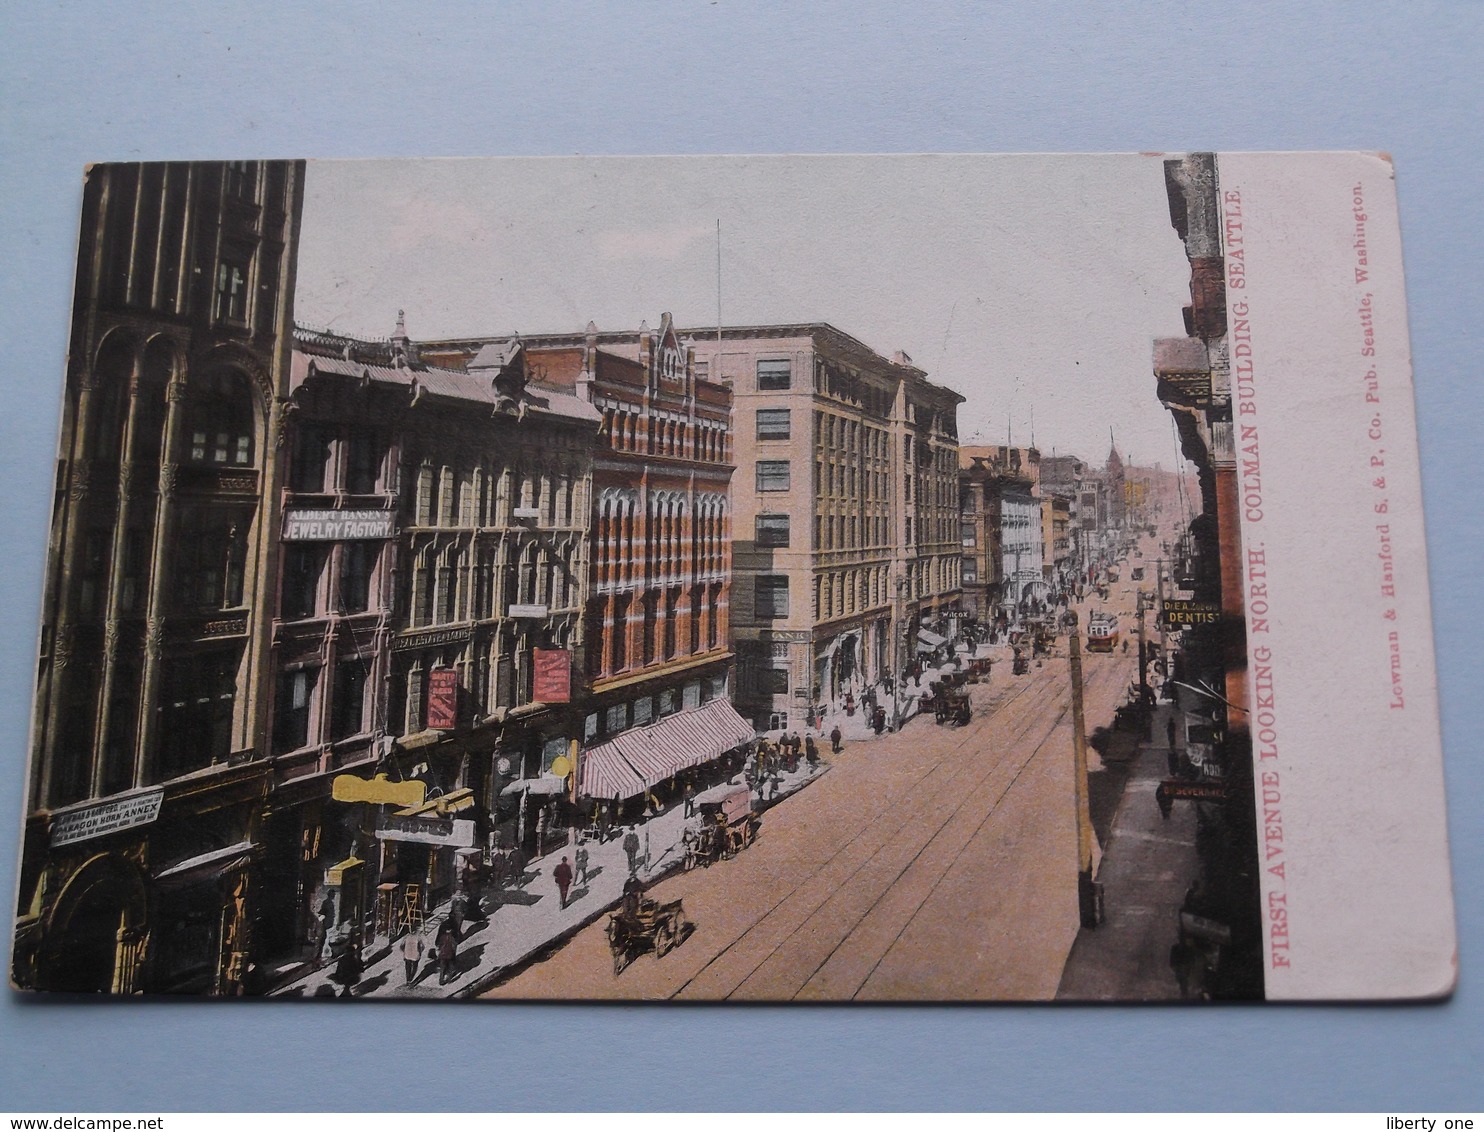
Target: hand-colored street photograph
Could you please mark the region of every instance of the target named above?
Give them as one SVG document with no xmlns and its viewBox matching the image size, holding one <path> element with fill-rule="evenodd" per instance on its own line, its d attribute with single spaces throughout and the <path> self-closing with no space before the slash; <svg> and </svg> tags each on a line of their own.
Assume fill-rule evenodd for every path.
<svg viewBox="0 0 1484 1132">
<path fill-rule="evenodd" d="M 19 989 L 87 994 L 439 999 L 1204 1001 L 1261 999 L 1283 928 L 1261 888 L 1272 836 L 1255 767 L 1241 471 L 1229 339 L 1230 219 L 1213 153 L 1104 157 L 719 157 L 101 164 L 87 170 L 49 546 L 41 631 L 11 981 Z"/>
</svg>

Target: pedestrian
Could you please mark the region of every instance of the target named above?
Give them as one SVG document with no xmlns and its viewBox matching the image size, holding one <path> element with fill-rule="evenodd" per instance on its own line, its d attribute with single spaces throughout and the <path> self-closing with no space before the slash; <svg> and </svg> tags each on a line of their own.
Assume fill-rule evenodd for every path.
<svg viewBox="0 0 1484 1132">
<path fill-rule="evenodd" d="M 878 737 L 883 733 L 886 723 L 886 714 L 884 708 L 878 706 L 873 709 L 873 730 Z"/>
<path fill-rule="evenodd" d="M 841 730 L 837 724 L 830 733 L 830 737 L 832 745 L 832 753 L 837 754 L 841 753 L 843 736 Z"/>
<path fill-rule="evenodd" d="M 346 949 L 336 966 L 333 978 L 342 988 L 341 997 L 351 997 L 353 987 L 361 981 L 364 973 L 364 963 L 360 954 L 360 944 L 358 936 L 352 935 L 347 944 Z"/>
<path fill-rule="evenodd" d="M 461 938 L 463 924 L 465 917 L 465 898 L 462 892 L 456 892 L 450 902 L 448 921 L 455 936 Z"/>
<path fill-rule="evenodd" d="M 809 735 L 804 739 L 806 759 L 811 769 L 817 767 L 819 756 L 818 747 L 813 736 Z"/>
<path fill-rule="evenodd" d="M 631 877 L 637 873 L 640 842 L 634 827 L 630 825 L 622 841 L 622 847 L 627 856 L 629 872 Z"/>
<path fill-rule="evenodd" d="M 425 945 L 421 935 L 410 929 L 403 938 L 400 944 L 400 951 L 404 962 L 405 974 L 405 984 L 410 985 L 414 980 L 425 950 Z"/>
<path fill-rule="evenodd" d="M 553 878 L 559 890 L 560 906 L 563 910 L 567 906 L 569 890 L 574 878 L 574 873 L 567 857 L 563 856 L 553 871 Z"/>
<path fill-rule="evenodd" d="M 440 925 L 435 940 L 435 944 L 439 975 L 439 986 L 445 985 L 453 977 L 455 964 L 457 959 L 457 934 L 446 919 Z"/>
<path fill-rule="evenodd" d="M 695 796 L 696 792 L 693 782 L 687 779 L 684 790 L 684 809 L 683 813 L 685 818 L 689 818 L 694 816 L 696 806 L 695 801 Z"/>
<path fill-rule="evenodd" d="M 327 923 L 325 918 L 322 914 L 316 913 L 310 923 L 308 933 L 308 942 L 312 964 L 315 969 L 319 969 L 323 963 L 323 953 L 327 930 Z"/>
<path fill-rule="evenodd" d="M 574 853 L 575 882 L 581 884 L 588 884 L 588 871 L 590 858 L 588 849 L 585 841 L 579 841 Z"/>
</svg>

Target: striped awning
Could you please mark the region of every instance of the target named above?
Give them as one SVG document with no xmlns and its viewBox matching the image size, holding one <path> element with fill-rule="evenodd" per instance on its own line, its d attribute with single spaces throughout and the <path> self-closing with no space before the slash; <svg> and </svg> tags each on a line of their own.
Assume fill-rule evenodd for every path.
<svg viewBox="0 0 1484 1132">
<path fill-rule="evenodd" d="M 727 700 L 714 700 L 708 704 L 620 734 L 580 755 L 581 774 L 580 793 L 591 798 L 625 798 L 635 796 L 686 769 L 708 762 L 756 738 L 753 730 Z"/>
</svg>

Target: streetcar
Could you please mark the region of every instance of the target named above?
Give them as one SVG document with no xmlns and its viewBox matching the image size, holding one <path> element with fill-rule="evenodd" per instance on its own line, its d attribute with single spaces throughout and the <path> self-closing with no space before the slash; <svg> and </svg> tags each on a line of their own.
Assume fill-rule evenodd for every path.
<svg viewBox="0 0 1484 1132">
<path fill-rule="evenodd" d="M 1087 632 L 1087 652 L 1096 652 L 1113 653 L 1118 644 L 1120 635 L 1117 617 L 1111 614 L 1098 612 L 1090 615 Z"/>
</svg>

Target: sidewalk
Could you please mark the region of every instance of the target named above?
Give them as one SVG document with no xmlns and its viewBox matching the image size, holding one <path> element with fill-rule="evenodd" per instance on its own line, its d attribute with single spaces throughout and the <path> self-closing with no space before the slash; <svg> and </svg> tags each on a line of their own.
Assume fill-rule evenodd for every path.
<svg viewBox="0 0 1484 1132">
<path fill-rule="evenodd" d="M 1175 805 L 1168 819 L 1162 818 L 1155 796 L 1156 787 L 1167 776 L 1169 751 L 1165 739 L 1165 721 L 1175 705 L 1161 703 L 1151 731 L 1158 738 L 1140 744 L 1096 877 L 1104 886 L 1105 921 L 1095 929 L 1081 929 L 1069 954 L 1056 998 L 1076 1000 L 1174 1000 L 1182 997 L 1170 961 L 1170 948 L 1178 939 L 1180 909 L 1188 886 L 1200 874 L 1196 848 L 1197 815 L 1195 805 Z"/>
<path fill-rule="evenodd" d="M 501 890 L 487 889 L 481 902 L 489 920 L 464 922 L 452 980 L 439 985 L 434 942 L 436 927 L 449 913 L 448 902 L 430 911 L 423 934 L 426 949 L 413 981 L 407 984 L 400 943 L 378 935 L 363 951 L 365 969 L 352 997 L 448 999 L 471 997 L 597 919 L 620 901 L 629 866 L 619 836 L 606 842 L 586 841 L 589 857 L 586 881 L 574 882 L 566 909 L 560 907 L 558 889 L 550 874 L 564 855 L 571 861 L 575 844 L 529 863 L 519 883 Z M 680 838 L 687 820 L 680 803 L 636 827 L 641 843 L 638 875 L 648 883 L 681 866 Z M 332 979 L 334 960 L 269 991 L 272 996 L 320 997 L 341 992 Z M 762 811 L 804 788 L 829 769 L 826 761 L 812 771 L 802 760 L 797 772 L 780 772 L 779 793 L 762 804 Z"/>
</svg>

